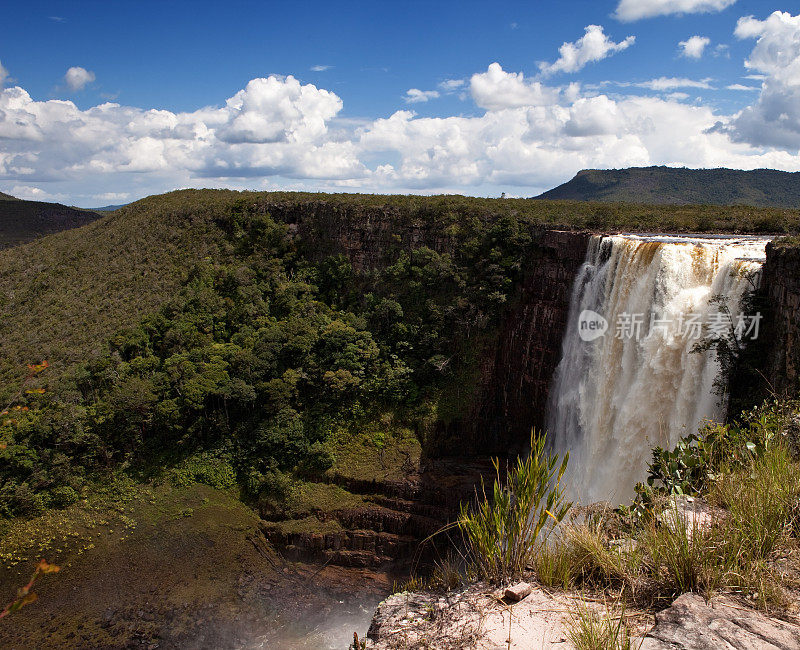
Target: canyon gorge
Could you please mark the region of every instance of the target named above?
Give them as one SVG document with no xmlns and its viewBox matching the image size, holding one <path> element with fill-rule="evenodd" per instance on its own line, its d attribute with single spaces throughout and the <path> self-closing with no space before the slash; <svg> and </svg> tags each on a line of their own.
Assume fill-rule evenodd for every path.
<svg viewBox="0 0 800 650">
<path fill-rule="evenodd" d="M 720 293 L 735 322 L 748 287 L 759 287 L 746 307 L 762 313 L 759 338 L 752 343 L 760 384 L 752 395 L 732 376 L 731 401 L 759 400 L 760 390 L 792 391 L 800 362 L 800 250 L 792 240 L 732 233 L 735 219 L 744 232 L 766 232 L 762 213 L 711 208 L 699 218 L 690 209 L 638 208 L 635 215 L 604 206 L 457 199 L 356 198 L 188 191 L 143 200 L 95 223 L 5 252 L 8 318 L 6 361 L 21 366 L 40 352 L 52 361 L 49 373 L 59 373 L 81 354 L 94 359 L 97 341 L 112 341 L 110 364 L 120 372 L 154 363 L 152 353 L 167 339 L 183 354 L 197 305 L 214 304 L 220 288 L 243 286 L 248 293 L 224 295 L 224 337 L 203 355 L 255 340 L 247 316 L 270 301 L 254 300 L 251 278 L 284 262 L 291 269 L 276 283 L 297 293 L 263 290 L 279 315 L 258 315 L 264 337 L 250 362 L 255 369 L 287 350 L 312 349 L 312 344 L 285 335 L 314 321 L 318 303 L 330 303 L 330 313 L 354 312 L 329 332 L 348 337 L 367 321 L 376 339 L 413 324 L 419 332 L 392 351 L 416 360 L 411 344 L 431 345 L 414 370 L 433 379 L 421 386 L 433 397 L 405 412 L 388 410 L 332 436 L 333 464 L 318 469 L 298 463 L 287 504 L 240 494 L 251 478 L 217 473 L 219 465 L 165 467 L 166 481 L 130 487 L 116 511 L 141 523 L 120 545 L 70 560 L 70 569 L 15 631 L 32 635 L 70 599 L 72 586 L 81 586 L 80 632 L 61 625 L 49 628 L 55 647 L 80 634 L 85 642 L 115 647 L 121 640 L 165 638 L 176 644 L 205 641 L 237 647 L 267 647 L 281 641 L 300 647 L 340 647 L 349 628 L 365 630 L 374 604 L 414 572 L 423 572 L 444 548 L 428 541 L 493 474 L 492 457 L 504 464 L 529 448 L 531 431 L 548 432 L 551 449 L 572 454 L 570 482 L 579 500 L 624 502 L 642 476 L 652 445 L 668 446 L 706 417 L 725 418 L 725 399 L 718 392 L 719 367 L 711 349 L 693 353 L 692 343 L 668 331 L 650 330 L 650 320 L 692 312 L 711 318 L 710 298 Z M 257 385 L 263 410 L 295 389 L 279 380 L 310 377 L 290 366 Z M 93 329 L 64 327 L 62 335 L 52 337 L 31 318 L 31 305 L 68 323 L 89 323 Z M 608 319 L 604 338 L 584 342 L 579 335 L 580 316 L 589 310 Z M 173 300 L 190 285 L 189 320 L 159 335 L 160 324 L 181 313 Z M 630 312 L 642 315 L 642 337 L 617 338 L 617 320 Z M 197 430 L 224 431 L 232 392 L 222 393 L 220 414 Z M 98 593 L 113 601 L 124 593 L 133 603 L 124 610 L 98 606 Z M 313 296 L 295 321 L 285 317 L 297 295 Z M 2 579 L 11 587 L 25 577 L 17 557 Z M 341 379 L 347 392 L 357 384 L 345 373 L 322 376 L 325 387 Z M 126 340 L 118 329 L 159 313 Z M 197 567 L 189 576 L 172 575 L 175 562 Z M 129 567 L 119 585 L 102 572 L 119 573 L 118 566 Z M 97 278 L 83 259 L 112 270 Z M 706 230 L 729 235 L 690 234 L 701 221 Z M 243 314 L 243 325 L 230 325 L 227 314 Z M 254 407 L 249 401 L 238 417 L 245 423 Z M 152 237 L 135 247 L 126 245 L 142 233 Z M 165 575 L 170 587 L 152 591 Z M 147 552 L 156 538 L 161 555 Z M 150 424 L 142 419 L 136 437 Z M 365 311 L 375 303 L 386 311 Z"/>
</svg>

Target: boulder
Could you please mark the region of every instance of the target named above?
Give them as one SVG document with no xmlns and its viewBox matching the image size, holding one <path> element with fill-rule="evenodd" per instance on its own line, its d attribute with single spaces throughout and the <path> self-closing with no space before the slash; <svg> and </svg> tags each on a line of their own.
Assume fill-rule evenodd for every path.
<svg viewBox="0 0 800 650">
<path fill-rule="evenodd" d="M 695 532 L 707 531 L 711 527 L 715 514 L 714 510 L 704 499 L 685 496 L 672 496 L 666 507 L 657 517 L 659 524 L 674 530 L 679 526 L 685 526 L 689 540 Z"/>
<path fill-rule="evenodd" d="M 697 594 L 684 594 L 675 600 L 671 606 L 656 615 L 657 626 L 644 638 L 639 650 L 716 650 L 723 648 L 742 650 L 800 650 L 800 627 L 767 616 L 760 612 L 742 607 L 723 597 L 715 599 L 710 603 Z"/>
</svg>

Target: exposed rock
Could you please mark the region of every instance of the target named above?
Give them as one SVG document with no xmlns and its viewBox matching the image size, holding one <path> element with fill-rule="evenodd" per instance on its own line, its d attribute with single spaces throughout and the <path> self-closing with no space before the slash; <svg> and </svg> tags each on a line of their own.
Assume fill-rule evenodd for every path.
<svg viewBox="0 0 800 650">
<path fill-rule="evenodd" d="M 431 560 L 432 544 L 420 547 L 420 542 L 434 534 L 457 516 L 460 503 L 474 496 L 474 487 L 482 478 L 491 479 L 494 469 L 489 459 L 426 459 L 424 467 L 413 467 L 404 481 L 357 481 L 338 476 L 336 482 L 353 492 L 365 494 L 366 505 L 316 513 L 321 526 L 326 522 L 335 521 L 342 530 L 289 532 L 280 522 L 262 521 L 261 528 L 266 537 L 287 559 L 316 562 L 348 567 L 375 568 L 407 562 L 414 558 L 418 567 Z"/>
<path fill-rule="evenodd" d="M 708 603 L 701 597 L 695 594 L 684 594 L 674 601 L 672 606 L 656 615 L 657 625 L 642 642 L 641 650 L 717 650 L 724 648 L 743 650 L 800 650 L 800 627 L 768 617 L 762 613 L 744 608 L 723 597 L 714 599 L 712 603 Z"/>
<path fill-rule="evenodd" d="M 521 601 L 509 604 L 505 602 L 487 585 L 480 584 L 443 596 L 434 594 L 405 592 L 391 596 L 379 605 L 369 630 L 370 648 L 377 650 L 407 650 L 411 649 L 446 650 L 466 648 L 505 649 L 557 648 L 561 650 L 569 650 L 574 647 L 567 641 L 566 625 L 574 608 L 574 600 L 565 594 L 550 594 L 538 587 L 533 587 L 531 593 Z M 588 601 L 585 606 L 603 612 L 600 605 Z"/>
<path fill-rule="evenodd" d="M 466 398 L 471 410 L 465 417 L 438 423 L 435 437 L 442 450 L 452 454 L 462 454 L 471 448 L 482 454 L 507 454 L 522 451 L 529 443 L 531 427 L 541 428 L 544 424 L 544 413 L 552 377 L 560 359 L 562 342 L 567 320 L 572 287 L 577 273 L 584 261 L 592 233 L 582 232 L 541 231 L 534 233 L 538 247 L 532 256 L 529 271 L 502 318 L 496 343 L 487 351 L 482 359 L 478 384 L 473 395 Z"/>
<path fill-rule="evenodd" d="M 695 532 L 701 533 L 710 529 L 715 516 L 721 516 L 702 498 L 683 496 L 672 496 L 669 501 L 666 508 L 658 515 L 657 519 L 660 524 L 674 530 L 680 525 L 686 528 L 687 536 L 690 541 Z"/>
<path fill-rule="evenodd" d="M 546 648 L 573 649 L 568 632 L 576 605 L 593 610 L 601 617 L 609 616 L 604 604 L 582 600 L 578 594 L 551 594 L 534 585 L 529 595 L 519 602 L 507 604 L 500 599 L 502 591 L 494 592 L 485 585 L 474 585 L 461 591 L 443 595 L 405 592 L 391 596 L 378 606 L 368 634 L 370 648 L 377 650 L 424 648 L 439 649 L 462 648 Z M 671 606 L 656 615 L 656 626 L 648 632 L 647 618 L 629 611 L 633 646 L 642 650 L 800 650 L 800 626 L 771 618 L 760 612 L 740 606 L 727 597 L 717 597 L 710 604 L 697 594 L 683 594 Z"/>
<path fill-rule="evenodd" d="M 532 586 L 526 582 L 521 582 L 505 588 L 504 595 L 505 599 L 514 602 L 520 601 L 528 596 L 532 591 Z"/>
</svg>

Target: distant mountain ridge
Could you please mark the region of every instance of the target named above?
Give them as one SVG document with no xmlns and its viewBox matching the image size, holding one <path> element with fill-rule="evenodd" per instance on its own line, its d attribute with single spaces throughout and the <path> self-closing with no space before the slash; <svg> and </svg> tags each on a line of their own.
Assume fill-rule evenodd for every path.
<svg viewBox="0 0 800 650">
<path fill-rule="evenodd" d="M 581 170 L 573 179 L 534 198 L 537 199 L 640 203 L 645 204 L 746 205 L 764 207 L 800 208 L 800 172 L 793 173 L 767 169 L 747 171 L 722 168 L 714 169 L 695 169 L 656 166 L 650 167 L 606 170 Z"/>
<path fill-rule="evenodd" d="M 0 192 L 0 249 L 6 248 L 31 241 L 46 235 L 85 225 L 98 219 L 103 216 L 93 211 L 70 207 L 61 204 L 22 200 Z"/>
<path fill-rule="evenodd" d="M 109 205 L 100 207 L 86 208 L 92 211 L 99 212 L 111 212 L 115 211 L 124 207 L 129 204 L 118 204 L 114 205 Z"/>
</svg>

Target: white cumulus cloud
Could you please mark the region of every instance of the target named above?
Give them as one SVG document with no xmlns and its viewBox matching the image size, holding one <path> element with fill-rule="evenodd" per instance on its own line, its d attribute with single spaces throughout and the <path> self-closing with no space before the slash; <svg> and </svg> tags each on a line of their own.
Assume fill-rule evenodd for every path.
<svg viewBox="0 0 800 650">
<path fill-rule="evenodd" d="M 749 77 L 757 76 L 758 94 L 743 111 L 727 112 L 685 94 L 714 87 L 714 80 L 668 77 L 583 87 L 578 83 L 556 86 L 493 63 L 461 84 L 448 79 L 428 93 L 459 93 L 474 104 L 461 115 L 419 116 L 407 108 L 373 119 L 341 117 L 343 101 L 334 93 L 288 76 L 254 79 L 225 102 L 187 112 L 137 108 L 109 102 L 83 110 L 69 100 L 36 101 L 21 87 L 0 88 L 0 187 L 12 188 L 11 194 L 93 206 L 121 201 L 97 197 L 123 195 L 134 197 L 188 186 L 281 189 L 488 193 L 529 196 L 570 178 L 579 169 L 663 164 L 672 166 L 800 169 L 800 70 L 800 18 L 778 12 L 763 20 L 742 19 L 736 36 L 756 39 L 747 62 Z M 610 84 L 615 92 L 602 92 Z"/>
<path fill-rule="evenodd" d="M 656 16 L 719 12 L 733 5 L 737 0 L 620 0 L 614 15 L 619 20 L 625 22 L 631 22 Z"/>
<path fill-rule="evenodd" d="M 596 25 L 590 25 L 585 28 L 585 35 L 575 42 L 565 42 L 559 49 L 559 58 L 553 63 L 542 62 L 538 65 L 543 75 L 550 75 L 561 72 L 572 73 L 580 70 L 588 64 L 601 60 L 617 52 L 622 51 L 634 44 L 635 36 L 629 36 L 619 43 L 615 43 L 605 34 L 602 26 Z"/>
<path fill-rule="evenodd" d="M 2 87 L 9 76 L 7 69 L 3 66 L 1 60 L 0 63 L 0 87 Z"/>
<path fill-rule="evenodd" d="M 695 35 L 686 40 L 678 43 L 681 50 L 681 55 L 687 58 L 698 59 L 702 58 L 706 47 L 710 44 L 710 39 L 699 35 Z"/>
<path fill-rule="evenodd" d="M 358 178 L 365 173 L 351 141 L 334 138 L 329 134 L 329 124 L 342 108 L 341 99 L 333 93 L 308 84 L 302 85 L 292 77 L 255 79 L 219 107 L 203 108 L 193 112 L 176 113 L 164 110 L 145 110 L 107 102 L 84 111 L 68 100 L 34 101 L 23 88 L 13 87 L 0 91 L 0 178 L 32 183 L 83 184 L 87 196 L 110 191 L 134 191 L 132 178 L 170 188 L 185 186 L 193 178 L 239 179 L 280 175 L 289 178 Z"/>
<path fill-rule="evenodd" d="M 76 92 L 84 89 L 87 84 L 94 82 L 96 78 L 94 73 L 78 66 L 74 66 L 69 68 L 66 73 L 64 79 L 70 90 Z"/>
<path fill-rule="evenodd" d="M 495 62 L 489 65 L 486 72 L 474 74 L 470 81 L 470 91 L 473 99 L 478 106 L 485 109 L 492 110 L 532 105 L 551 105 L 557 102 L 559 98 L 559 92 L 555 89 L 544 86 L 541 82 L 525 80 L 523 73 L 505 72 L 499 63 Z"/>
<path fill-rule="evenodd" d="M 756 44 L 745 64 L 748 69 L 757 74 L 764 75 L 760 94 L 756 103 L 746 109 L 732 122 L 729 132 L 734 139 L 760 146 L 780 147 L 796 153 L 800 147 L 800 15 L 793 17 L 790 13 L 776 11 L 763 21 L 750 16 L 742 18 L 738 21 L 735 34 L 739 39 L 757 39 Z"/>
<path fill-rule="evenodd" d="M 800 159 L 785 152 L 754 149 L 748 143 L 734 142 L 717 125 L 728 123 L 732 117 L 716 113 L 711 107 L 684 103 L 687 95 L 680 93 L 662 97 L 614 97 L 582 93 L 577 84 L 561 90 L 525 78 L 522 73 L 508 72 L 495 62 L 484 72 L 473 75 L 469 87 L 475 103 L 486 110 L 480 117 L 421 118 L 408 111 L 399 111 L 360 130 L 359 149 L 369 156 L 391 151 L 397 162 L 380 164 L 358 183 L 364 187 L 388 187 L 395 191 L 430 191 L 434 188 L 519 187 L 546 188 L 567 179 L 581 168 L 664 164 L 677 166 L 800 169 Z M 655 89 L 710 87 L 709 80 L 665 78 L 643 82 Z"/>
<path fill-rule="evenodd" d="M 426 102 L 432 99 L 438 98 L 440 96 L 438 91 L 432 90 L 425 91 L 415 88 L 411 88 L 406 93 L 404 99 L 406 103 L 419 103 Z"/>
</svg>

